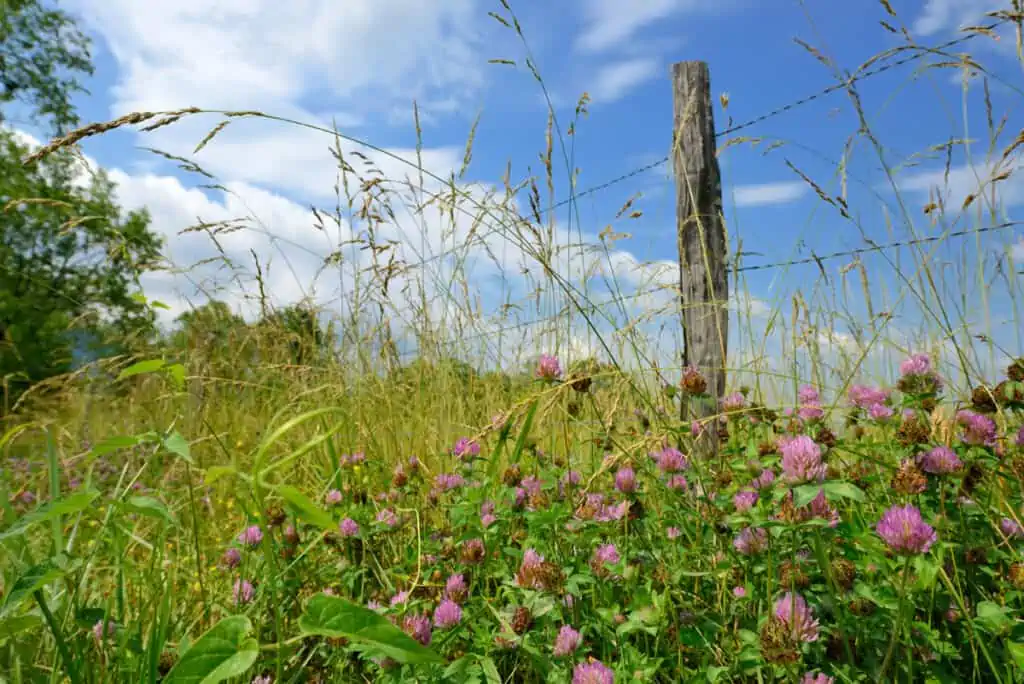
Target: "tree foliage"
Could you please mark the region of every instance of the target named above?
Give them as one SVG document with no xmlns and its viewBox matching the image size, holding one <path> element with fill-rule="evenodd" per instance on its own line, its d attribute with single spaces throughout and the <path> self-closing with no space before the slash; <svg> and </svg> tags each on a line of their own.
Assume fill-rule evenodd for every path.
<svg viewBox="0 0 1024 684">
<path fill-rule="evenodd" d="M 79 78 L 93 74 L 88 38 L 79 30 L 71 17 L 55 7 L 49 7 L 39 0 L 0 0 L 0 105 L 18 102 L 28 108 L 31 118 L 44 118 L 58 132 L 79 122 L 71 98 L 77 93 L 85 91 Z"/>
</svg>

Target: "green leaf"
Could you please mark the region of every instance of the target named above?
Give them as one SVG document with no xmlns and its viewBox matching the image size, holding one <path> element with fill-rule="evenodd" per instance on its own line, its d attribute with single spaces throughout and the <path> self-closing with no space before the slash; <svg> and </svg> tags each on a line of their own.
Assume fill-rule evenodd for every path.
<svg viewBox="0 0 1024 684">
<path fill-rule="evenodd" d="M 185 367 L 181 364 L 174 364 L 166 367 L 165 371 L 177 390 L 183 390 L 185 386 Z"/>
<path fill-rule="evenodd" d="M 177 521 L 173 515 L 162 502 L 152 497 L 144 496 L 132 496 L 124 504 L 125 510 L 147 516 L 164 520 L 171 524 L 177 525 Z"/>
<path fill-rule="evenodd" d="M 122 449 L 134 447 L 143 441 L 142 436 L 117 436 L 106 439 L 92 448 L 91 453 L 96 456 L 100 456 Z"/>
<path fill-rule="evenodd" d="M 296 511 L 298 516 L 323 529 L 332 531 L 336 528 L 336 524 L 332 517 L 296 488 L 288 485 L 279 485 L 274 488 L 276 492 L 290 504 Z"/>
<path fill-rule="evenodd" d="M 708 666 L 707 673 L 707 680 L 713 684 L 718 681 L 722 674 L 728 671 L 728 667 L 714 666 Z"/>
<path fill-rule="evenodd" d="M 1007 642 L 1007 647 L 1012 658 L 1018 669 L 1024 670 L 1024 643 Z"/>
<path fill-rule="evenodd" d="M 822 485 L 817 483 L 801 485 L 793 489 L 793 503 L 795 507 L 800 508 L 809 504 L 821 492 Z"/>
<path fill-rule="evenodd" d="M 186 438 L 176 431 L 172 431 L 163 441 L 163 446 L 169 451 L 181 457 L 187 462 L 192 463 L 192 459 L 190 453 L 190 447 Z"/>
<path fill-rule="evenodd" d="M 975 623 L 987 631 L 994 634 L 998 634 L 1009 628 L 1013 624 L 1013 620 L 1008 615 L 1010 609 L 999 605 L 991 601 L 981 601 L 977 607 L 977 616 Z"/>
<path fill-rule="evenodd" d="M 154 372 L 164 367 L 165 361 L 161 359 L 153 359 L 139 362 L 138 362 L 122 370 L 118 375 L 117 380 L 122 380 L 126 378 L 141 374 L 145 374 Z"/>
<path fill-rule="evenodd" d="M 67 497 L 50 502 L 41 506 L 35 510 L 19 519 L 9 528 L 0 533 L 0 541 L 22 534 L 31 526 L 38 523 L 50 521 L 62 516 L 78 513 L 90 507 L 92 503 L 99 495 L 98 491 L 92 489 L 73 493 Z"/>
<path fill-rule="evenodd" d="M 224 618 L 205 633 L 185 652 L 162 681 L 166 684 L 214 684 L 244 674 L 255 662 L 259 654 L 258 642 L 249 636 L 252 626 L 249 618 L 243 615 Z"/>
<path fill-rule="evenodd" d="M 0 644 L 1 644 L 23 632 L 30 630 L 42 624 L 42 620 L 39 616 L 30 614 L 19 616 L 13 616 L 0 620 Z"/>
<path fill-rule="evenodd" d="M 6 617 L 14 611 L 35 592 L 41 589 L 51 582 L 60 578 L 64 575 L 64 571 L 57 567 L 51 559 L 28 569 L 11 587 L 5 598 L 3 605 L 0 609 L 0 617 Z"/>
<path fill-rule="evenodd" d="M 384 617 L 369 609 L 337 597 L 318 594 L 310 600 L 299 621 L 299 628 L 307 634 L 337 638 L 343 637 L 371 645 L 385 655 L 399 662 L 411 664 L 436 663 L 443 661 L 440 657 L 393 625 Z"/>
<path fill-rule="evenodd" d="M 210 485 L 223 477 L 236 474 L 237 472 L 235 468 L 231 466 L 212 466 L 206 469 L 204 480 L 205 484 Z"/>
<path fill-rule="evenodd" d="M 829 481 L 824 484 L 824 488 L 828 497 L 833 499 L 838 498 L 850 499 L 859 502 L 865 501 L 865 493 L 851 482 L 843 481 Z"/>
<path fill-rule="evenodd" d="M 480 658 L 479 664 L 480 663 L 487 684 L 503 684 L 503 680 L 501 678 L 494 661 L 490 657 Z"/>
</svg>

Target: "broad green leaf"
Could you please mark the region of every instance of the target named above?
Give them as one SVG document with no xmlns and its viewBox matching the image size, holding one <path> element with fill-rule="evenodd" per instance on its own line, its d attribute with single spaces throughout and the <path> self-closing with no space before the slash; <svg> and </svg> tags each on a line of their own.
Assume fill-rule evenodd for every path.
<svg viewBox="0 0 1024 684">
<path fill-rule="evenodd" d="M 1008 615 L 1010 609 L 999 605 L 991 601 L 981 601 L 977 607 L 977 618 L 974 622 L 990 633 L 998 634 L 1008 628 L 1013 624 L 1013 620 Z"/>
<path fill-rule="evenodd" d="M 335 638 L 343 637 L 370 645 L 385 655 L 401 663 L 416 664 L 441 662 L 441 658 L 392 624 L 384 617 L 369 609 L 337 597 L 319 594 L 310 600 L 299 621 L 299 627 L 304 633 Z"/>
<path fill-rule="evenodd" d="M 25 615 L 8 617 L 0 620 L 0 644 L 1 644 L 23 632 L 30 630 L 42 624 L 42 619 L 36 615 L 29 614 Z"/>
<path fill-rule="evenodd" d="M 150 360 L 142 361 L 134 364 L 122 370 L 119 374 L 117 380 L 120 380 L 137 375 L 149 373 L 159 370 L 164 367 L 165 361 L 161 359 L 152 359 Z"/>
<path fill-rule="evenodd" d="M 1024 644 L 1021 643 L 1007 642 L 1007 646 L 1010 654 L 1018 669 L 1024 670 Z"/>
<path fill-rule="evenodd" d="M 821 484 L 816 483 L 812 484 L 806 484 L 793 489 L 793 503 L 795 507 L 800 508 L 809 504 L 820 492 L 822 488 Z"/>
<path fill-rule="evenodd" d="M 501 678 L 494 661 L 490 657 L 480 658 L 480 664 L 487 684 L 503 684 L 503 680 Z"/>
<path fill-rule="evenodd" d="M 190 453 L 190 447 L 186 438 L 176 431 L 172 431 L 163 441 L 163 446 L 169 451 L 179 456 L 187 462 L 192 463 L 192 459 Z"/>
<path fill-rule="evenodd" d="M 181 390 L 185 388 L 185 367 L 181 364 L 173 364 L 166 367 L 165 371 L 172 382 L 176 389 Z"/>
<path fill-rule="evenodd" d="M 859 502 L 863 502 L 866 498 L 864 492 L 851 482 L 843 481 L 830 481 L 823 484 L 827 496 L 830 498 L 844 498 L 853 500 Z"/>
<path fill-rule="evenodd" d="M 47 560 L 27 570 L 11 587 L 5 598 L 3 605 L 0 609 L 0 617 L 6 617 L 14 611 L 35 592 L 41 589 L 51 582 L 56 580 L 64 575 L 64 571 L 57 567 L 52 560 Z"/>
<path fill-rule="evenodd" d="M 97 490 L 86 490 L 71 494 L 67 497 L 47 503 L 17 520 L 11 527 L 0 533 L 0 541 L 22 534 L 31 526 L 38 523 L 50 521 L 62 516 L 75 514 L 88 508 L 99 495 Z"/>
<path fill-rule="evenodd" d="M 211 485 L 215 482 L 223 477 L 236 474 L 237 472 L 235 468 L 231 466 L 212 466 L 206 469 L 204 481 L 206 485 Z"/>
<path fill-rule="evenodd" d="M 163 680 L 164 684 L 215 684 L 243 674 L 254 664 L 259 654 L 258 642 L 249 636 L 252 626 L 249 618 L 243 615 L 224 618 L 205 633 L 184 653 Z"/>
<path fill-rule="evenodd" d="M 122 449 L 134 447 L 143 441 L 142 436 L 116 436 L 104 440 L 91 449 L 91 453 L 96 456 L 100 456 Z"/>
<path fill-rule="evenodd" d="M 168 510 L 164 503 L 152 497 L 144 496 L 132 496 L 124 504 L 125 510 L 147 516 L 162 519 L 172 524 L 178 524 L 172 513 Z"/>
<path fill-rule="evenodd" d="M 320 508 L 300 491 L 294 487 L 286 485 L 275 486 L 275 491 L 291 505 L 296 510 L 299 517 L 326 530 L 334 530 L 337 524 L 328 513 Z"/>
</svg>

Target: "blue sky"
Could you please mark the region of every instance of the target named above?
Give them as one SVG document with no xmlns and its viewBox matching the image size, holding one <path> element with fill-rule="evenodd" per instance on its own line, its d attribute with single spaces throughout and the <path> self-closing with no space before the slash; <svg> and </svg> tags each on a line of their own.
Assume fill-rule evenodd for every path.
<svg viewBox="0 0 1024 684">
<path fill-rule="evenodd" d="M 513 182 L 541 173 L 547 105 L 542 89 L 525 66 L 527 48 L 540 71 L 564 133 L 581 93 L 592 96 L 589 112 L 571 141 L 583 189 L 665 156 L 670 146 L 672 113 L 669 65 L 694 58 L 709 62 L 715 97 L 728 93 L 729 109 L 715 108 L 719 131 L 832 85 L 835 73 L 794 41 L 795 37 L 819 49 L 839 70 L 852 71 L 870 57 L 907 42 L 880 26 L 881 19 L 906 30 L 922 45 L 938 45 L 956 36 L 959 25 L 981 23 L 983 12 L 1008 3 L 992 0 L 892 0 L 899 17 L 889 17 L 880 2 L 712 0 L 522 0 L 513 3 L 527 44 L 487 14 L 507 15 L 497 0 L 294 0 L 183 0 L 173 3 L 142 3 L 135 0 L 63 0 L 95 39 L 96 75 L 78 104 L 86 120 L 103 120 L 132 111 L 183 107 L 254 109 L 338 129 L 409 159 L 414 158 L 413 99 L 421 108 L 425 166 L 442 177 L 461 165 L 464 141 L 475 116 L 481 116 L 466 182 L 495 187 L 510 162 Z M 835 169 L 858 122 L 848 96 L 841 91 L 746 129 L 740 135 L 764 138 L 758 145 L 735 144 L 721 155 L 727 220 L 732 240 L 742 239 L 747 264 L 781 261 L 865 246 L 864 237 L 884 242 L 993 223 L 992 217 L 958 212 L 962 197 L 978 184 L 961 148 L 954 153 L 948 183 L 941 152 L 917 159 L 897 176 L 914 225 L 902 218 L 877 154 L 863 137 L 857 140 L 848 161 L 848 198 L 858 226 L 821 201 L 785 163 L 789 161 L 834 194 L 840 191 Z M 270 292 L 283 304 L 307 293 L 318 262 L 347 236 L 345 225 L 331 237 L 312 229 L 308 206 L 333 207 L 334 168 L 328 136 L 274 123 L 235 121 L 195 158 L 235 194 L 196 189 L 201 180 L 138 148 L 143 144 L 186 156 L 218 118 L 206 117 L 145 134 L 124 130 L 85 142 L 85 153 L 112 172 L 126 206 L 149 206 L 156 228 L 169 236 L 171 260 L 182 266 L 213 255 L 208 239 L 175 234 L 198 219 L 256 218 L 259 230 L 225 237 L 228 252 L 244 261 L 252 248 L 274 263 Z M 890 165 L 900 167 L 935 144 L 972 135 L 972 166 L 985 178 L 985 115 L 979 78 L 971 79 L 966 97 L 958 70 L 921 70 L 922 59 L 859 84 L 865 113 Z M 594 240 L 630 196 L 641 191 L 642 218 L 612 225 L 632 237 L 615 243 L 614 270 L 624 291 L 675 280 L 674 191 L 668 166 L 663 166 L 579 201 L 577 216 L 564 207 L 555 215 L 562 234 Z M 1010 115 L 999 150 L 1020 130 L 1021 69 L 1010 32 L 997 41 L 979 37 L 965 47 L 990 71 L 995 116 Z M 748 273 L 743 286 L 761 314 L 784 305 L 798 289 L 819 308 L 829 304 L 814 265 Z M 515 248 L 501 270 L 489 265 L 482 247 L 466 250 L 483 311 L 493 311 L 504 298 L 521 299 L 532 287 L 515 266 Z M 446 238 L 444 226 L 404 214 L 401 228 L 390 231 L 410 261 L 425 243 L 428 254 L 450 247 L 473 228 L 467 218 Z M 904 296 L 901 318 L 910 346 L 914 328 L 927 320 L 883 257 L 865 256 L 875 298 Z M 939 253 L 947 259 L 978 256 L 1016 250 L 1024 262 L 1023 232 L 1013 228 L 957 241 Z M 165 274 L 147 280 L 150 291 L 178 311 L 202 300 L 189 280 Z M 1012 309 L 1009 296 L 993 287 L 954 304 L 974 313 L 983 294 L 1004 319 Z M 953 202 L 941 226 L 931 226 L 921 210 L 934 186 Z M 1024 200 L 1024 189 L 1012 178 L 1000 187 L 999 208 L 1009 213 Z M 555 152 L 556 200 L 568 197 L 568 170 Z M 409 166 L 375 155 L 389 178 L 410 174 Z M 826 262 L 831 284 L 852 259 Z M 433 282 L 443 292 L 450 269 L 441 261 Z M 316 294 L 326 304 L 347 290 L 327 287 Z M 194 279 L 226 277 L 208 269 Z M 490 59 L 515 60 L 516 66 L 489 64 Z M 1009 333 L 999 333 L 1004 344 L 1018 344 Z M 268 233 L 291 241 L 287 245 L 267 239 Z M 234 291 L 235 304 L 251 307 Z"/>
</svg>

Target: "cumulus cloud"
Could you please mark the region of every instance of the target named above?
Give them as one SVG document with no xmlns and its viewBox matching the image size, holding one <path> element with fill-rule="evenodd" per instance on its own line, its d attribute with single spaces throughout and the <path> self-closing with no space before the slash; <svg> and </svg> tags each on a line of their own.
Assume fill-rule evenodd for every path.
<svg viewBox="0 0 1024 684">
<path fill-rule="evenodd" d="M 977 25 L 981 23 L 986 13 L 1006 7 L 1006 3 L 1001 0 L 927 0 L 913 24 L 912 29 L 916 34 L 923 36 L 929 36 L 940 32 L 953 30 L 970 25 Z"/>
<path fill-rule="evenodd" d="M 736 205 L 740 207 L 748 207 L 787 204 L 797 200 L 804 196 L 809 188 L 805 183 L 798 181 L 790 181 L 761 184 L 741 185 L 734 187 L 734 194 Z"/>
<path fill-rule="evenodd" d="M 958 211 L 969 196 L 977 196 L 994 200 L 1005 207 L 1024 205 L 1024 166 L 982 164 L 973 166 L 963 165 L 950 168 L 948 174 L 944 168 L 909 172 L 901 174 L 896 183 L 900 190 L 925 197 L 936 194 L 950 211 Z M 1008 172 L 1010 176 L 993 184 L 992 179 Z"/>
<path fill-rule="evenodd" d="M 598 103 L 609 103 L 617 101 L 639 86 L 655 77 L 658 73 L 659 61 L 652 58 L 636 58 L 613 63 L 602 67 L 597 73 L 590 92 L 594 101 Z"/>
<path fill-rule="evenodd" d="M 628 3 L 617 0 L 587 0 L 583 6 L 584 18 L 584 27 L 576 42 L 577 49 L 584 52 L 594 53 L 620 46 L 630 40 L 640 31 L 655 22 L 682 11 L 699 7 L 699 0 L 634 0 Z"/>
</svg>

